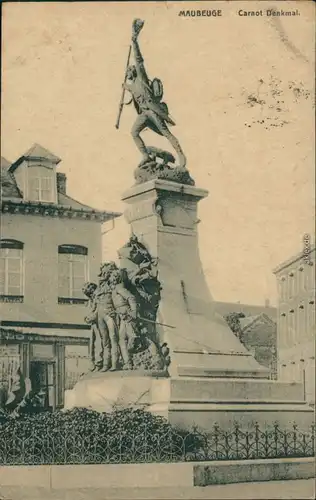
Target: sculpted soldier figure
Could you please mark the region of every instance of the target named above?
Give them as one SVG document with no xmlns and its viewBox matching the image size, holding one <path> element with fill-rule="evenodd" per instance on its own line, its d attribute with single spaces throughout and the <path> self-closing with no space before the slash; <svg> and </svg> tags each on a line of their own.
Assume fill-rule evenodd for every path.
<svg viewBox="0 0 316 500">
<path fill-rule="evenodd" d="M 160 284 L 158 280 L 158 274 L 157 259 L 152 258 L 145 246 L 140 242 L 136 236 L 133 233 L 128 242 L 121 248 L 118 251 L 119 258 L 121 263 L 121 267 L 125 268 L 129 282 L 136 288 L 136 291 L 140 298 L 151 304 L 153 311 L 150 315 L 151 307 L 145 307 L 146 311 L 142 311 L 142 314 L 149 315 L 152 319 L 156 316 L 154 312 L 158 306 L 160 298 Z"/>
<path fill-rule="evenodd" d="M 111 274 L 116 268 L 115 263 L 110 262 L 102 265 L 100 270 L 98 287 L 95 283 L 86 283 L 83 288 L 83 293 L 89 298 L 88 305 L 90 309 L 90 313 L 85 319 L 86 323 L 91 325 L 92 337 L 92 346 L 91 353 L 92 371 L 96 370 L 100 371 L 115 370 L 118 368 L 119 357 L 118 334 L 118 330 L 115 319 L 116 315 L 112 299 L 112 291 L 110 285 L 110 278 Z"/>
<path fill-rule="evenodd" d="M 136 328 L 137 308 L 137 304 L 136 299 L 132 293 L 124 286 L 123 279 L 122 270 L 117 270 L 111 275 L 112 293 L 112 298 L 116 313 L 119 319 L 119 345 L 123 363 L 123 369 L 127 370 L 133 368 L 132 361 L 132 356 L 131 354 L 135 346 L 138 336 Z"/>
<path fill-rule="evenodd" d="M 146 127 L 167 139 L 177 153 L 179 160 L 179 167 L 185 169 L 186 165 L 186 158 L 180 145 L 177 139 L 169 130 L 168 125 L 173 126 L 175 123 L 169 114 L 168 108 L 166 104 L 162 102 L 163 92 L 162 82 L 156 78 L 151 82 L 148 77 L 145 69 L 144 62 L 138 43 L 138 36 L 144 24 L 142 20 L 137 19 L 133 22 L 132 37 L 132 46 L 135 64 L 128 66 L 125 81 L 122 86 L 131 93 L 133 103 L 138 114 L 137 118 L 132 129 L 132 136 L 136 145 L 143 157 L 140 166 L 150 162 L 150 157 L 149 150 L 140 136 L 140 134 Z"/>
<path fill-rule="evenodd" d="M 101 337 L 103 365 L 100 371 L 113 371 L 118 369 L 119 358 L 118 329 L 116 322 L 116 314 L 112 298 L 111 279 L 112 274 L 117 268 L 115 262 L 110 262 L 102 265 L 100 271 L 99 278 L 99 285 L 95 294 L 95 298 L 97 305 L 98 327 Z"/>
<path fill-rule="evenodd" d="M 98 329 L 97 322 L 97 304 L 95 298 L 95 294 L 97 287 L 96 283 L 88 282 L 83 285 L 82 290 L 84 294 L 88 299 L 87 306 L 89 309 L 89 314 L 85 318 L 86 323 L 91 326 L 91 363 L 90 370 L 93 371 L 103 366 L 102 350 L 100 333 Z"/>
</svg>

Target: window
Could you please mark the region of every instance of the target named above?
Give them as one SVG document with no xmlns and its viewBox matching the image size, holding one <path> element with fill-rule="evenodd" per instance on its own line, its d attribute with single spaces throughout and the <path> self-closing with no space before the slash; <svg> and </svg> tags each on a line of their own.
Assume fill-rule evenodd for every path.
<svg viewBox="0 0 316 500">
<path fill-rule="evenodd" d="M 283 347 L 287 347 L 288 343 L 288 317 L 286 313 L 282 312 L 280 316 L 279 323 L 278 337 L 280 346 L 283 348 Z"/>
<path fill-rule="evenodd" d="M 311 291 L 313 294 L 314 296 L 315 286 L 315 267 L 313 262 L 311 262 L 308 264 L 309 284 L 308 291 Z"/>
<path fill-rule="evenodd" d="M 286 289 L 287 285 L 285 276 L 282 276 L 279 280 L 279 291 L 280 301 L 282 302 L 286 300 Z"/>
<path fill-rule="evenodd" d="M 307 332 L 307 336 L 310 337 L 314 336 L 316 331 L 315 324 L 315 305 L 313 300 L 310 300 L 306 307 L 306 314 Z"/>
<path fill-rule="evenodd" d="M 28 169 L 28 198 L 33 201 L 47 202 L 51 202 L 55 201 L 54 191 L 55 187 L 54 171 L 50 168 L 43 166 L 30 166 Z"/>
<path fill-rule="evenodd" d="M 295 296 L 296 288 L 296 281 L 295 283 L 296 278 L 295 274 L 292 270 L 289 274 L 288 282 L 289 298 L 290 299 L 291 299 Z"/>
<path fill-rule="evenodd" d="M 306 331 L 305 316 L 305 307 L 304 303 L 300 303 L 300 304 L 296 313 L 296 319 L 295 344 L 299 344 L 302 340 L 304 338 Z"/>
<path fill-rule="evenodd" d="M 86 300 L 82 292 L 82 287 L 85 282 L 88 281 L 88 265 L 87 258 L 88 250 L 86 247 L 75 245 L 60 245 L 58 248 L 58 277 L 59 275 L 58 291 L 59 303 L 80 303 Z"/>
<path fill-rule="evenodd" d="M 295 311 L 294 309 L 290 309 L 288 317 L 288 343 L 287 343 L 289 347 L 292 347 L 295 341 L 295 336 L 296 320 Z"/>
<path fill-rule="evenodd" d="M 298 293 L 305 291 L 305 276 L 304 267 L 302 264 L 298 269 Z"/>
<path fill-rule="evenodd" d="M 8 239 L 2 239 L 0 242 L 0 294 L 1 300 L 15 301 L 22 302 L 23 292 L 23 243 L 19 241 Z"/>
</svg>

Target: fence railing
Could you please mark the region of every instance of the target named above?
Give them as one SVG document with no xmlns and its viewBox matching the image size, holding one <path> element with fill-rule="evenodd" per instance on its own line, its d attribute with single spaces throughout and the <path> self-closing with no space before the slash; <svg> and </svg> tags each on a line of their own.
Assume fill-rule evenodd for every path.
<svg viewBox="0 0 316 500">
<path fill-rule="evenodd" d="M 0 465 L 68 464 L 109 464 L 149 462 L 164 462 L 259 459 L 299 457 L 315 457 L 315 429 L 313 425 L 308 432 L 301 432 L 295 424 L 291 429 L 284 430 L 277 424 L 266 430 L 261 430 L 258 424 L 254 424 L 253 428 L 244 431 L 237 423 L 229 432 L 215 425 L 209 433 L 200 432 L 197 428 L 187 433 L 170 429 L 166 432 L 157 434 L 144 427 L 138 432 L 132 434 L 127 430 L 118 429 L 116 434 L 112 432 L 110 436 L 93 426 L 84 433 L 79 434 L 75 427 L 66 425 L 49 432 L 37 432 L 28 422 L 29 427 L 23 437 L 14 432 L 8 433 L 5 427 L 0 427 Z"/>
</svg>

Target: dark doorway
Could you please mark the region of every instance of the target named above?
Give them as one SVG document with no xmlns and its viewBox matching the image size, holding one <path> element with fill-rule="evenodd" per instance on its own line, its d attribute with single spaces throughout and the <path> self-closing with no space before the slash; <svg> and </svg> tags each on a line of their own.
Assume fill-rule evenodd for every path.
<svg viewBox="0 0 316 500">
<path fill-rule="evenodd" d="M 55 362 L 37 361 L 33 361 L 30 365 L 30 378 L 33 390 L 38 393 L 40 392 L 44 395 L 42 397 L 43 405 L 43 409 L 48 410 L 54 410 L 56 405 L 55 380 Z"/>
</svg>

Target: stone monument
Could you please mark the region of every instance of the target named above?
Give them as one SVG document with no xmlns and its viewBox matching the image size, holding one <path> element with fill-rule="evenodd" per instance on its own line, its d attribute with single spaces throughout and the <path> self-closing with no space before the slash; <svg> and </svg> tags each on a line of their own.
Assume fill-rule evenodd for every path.
<svg viewBox="0 0 316 500">
<path fill-rule="evenodd" d="M 207 430 L 216 422 L 221 426 L 231 428 L 233 421 L 242 421 L 243 427 L 256 421 L 264 426 L 279 421 L 284 427 L 296 421 L 302 428 L 309 427 L 313 419 L 313 411 L 303 400 L 301 384 L 285 383 L 269 380 L 269 371 L 260 365 L 232 332 L 224 319 L 217 314 L 204 275 L 199 255 L 197 223 L 198 219 L 197 206 L 209 194 L 206 190 L 197 188 L 186 166 L 186 158 L 178 141 L 170 132 L 167 124 L 174 125 L 166 104 L 162 103 L 163 87 L 159 79 L 149 80 L 137 39 L 144 23 L 137 19 L 133 24 L 131 47 L 134 53 L 135 65 L 130 65 L 130 49 L 120 108 L 121 113 L 125 90 L 130 91 L 138 116 L 132 132 L 135 143 L 142 155 L 142 160 L 135 172 L 135 185 L 122 195 L 126 205 L 125 216 L 131 228 L 131 238 L 118 252 L 118 264 L 106 263 L 101 266 L 98 284 L 87 284 L 84 290 L 89 298 L 87 321 L 92 327 L 92 371 L 81 379 L 72 391 L 68 406 L 87 406 L 103 411 L 111 410 L 114 405 L 144 407 L 149 411 L 165 416 L 173 423 L 188 428 L 195 424 Z M 174 166 L 175 158 L 171 153 L 147 146 L 140 137 L 140 133 L 146 126 L 165 136 L 178 154 L 179 165 Z"/>
</svg>

